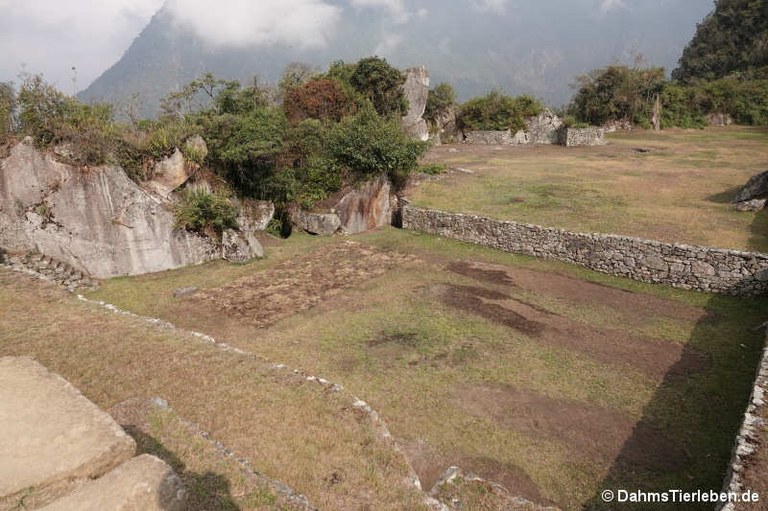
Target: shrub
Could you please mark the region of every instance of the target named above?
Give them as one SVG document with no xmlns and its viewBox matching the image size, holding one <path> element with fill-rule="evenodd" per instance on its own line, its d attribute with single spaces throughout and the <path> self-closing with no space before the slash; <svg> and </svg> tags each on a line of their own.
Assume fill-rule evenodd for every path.
<svg viewBox="0 0 768 511">
<path fill-rule="evenodd" d="M 428 144 L 410 139 L 401 129 L 397 120 L 381 118 L 371 105 L 365 107 L 356 115 L 344 118 L 332 131 L 327 145 L 330 158 L 341 166 L 347 168 L 356 176 L 363 179 L 386 173 L 396 189 L 404 187 L 410 174 L 418 166 L 418 159 L 426 150 Z"/>
<path fill-rule="evenodd" d="M 12 84 L 7 82 L 0 82 L 0 144 L 4 143 L 9 137 L 13 131 L 14 127 L 14 112 L 16 108 L 16 95 Z"/>
<path fill-rule="evenodd" d="M 462 105 L 459 113 L 458 122 L 460 128 L 464 130 L 504 130 L 509 129 L 513 131 L 525 129 L 525 118 L 539 114 L 545 108 L 541 102 L 527 95 L 512 97 L 507 96 L 498 91 L 493 91 L 485 96 L 471 99 Z"/>
<path fill-rule="evenodd" d="M 408 109 L 408 103 L 404 95 L 402 87 L 406 79 L 402 72 L 392 66 L 383 58 L 373 56 L 358 61 L 349 77 L 349 82 L 357 92 L 370 101 L 378 114 L 385 117 L 406 115 Z"/>
<path fill-rule="evenodd" d="M 424 114 L 424 119 L 432 125 L 436 123 L 438 117 L 443 115 L 456 105 L 456 94 L 452 86 L 446 82 L 442 82 L 429 91 Z"/>
<path fill-rule="evenodd" d="M 175 208 L 176 227 L 205 234 L 216 239 L 220 239 L 224 230 L 230 228 L 237 228 L 237 209 L 231 202 L 227 194 L 221 191 L 213 192 L 207 183 L 198 183 L 185 188 L 181 195 L 181 199 Z"/>
<path fill-rule="evenodd" d="M 347 95 L 339 82 L 331 78 L 316 78 L 288 90 L 283 101 L 283 108 L 289 122 L 297 123 L 307 119 L 315 119 L 328 122 L 338 122 L 345 116 L 355 111 L 354 101 Z"/>
</svg>

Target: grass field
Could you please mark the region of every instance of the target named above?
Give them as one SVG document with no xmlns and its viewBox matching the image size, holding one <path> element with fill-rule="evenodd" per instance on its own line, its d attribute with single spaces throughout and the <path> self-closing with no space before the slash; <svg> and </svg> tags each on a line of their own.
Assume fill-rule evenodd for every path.
<svg viewBox="0 0 768 511">
<path fill-rule="evenodd" d="M 193 508 L 212 510 L 292 509 L 268 481 L 284 482 L 322 510 L 425 510 L 424 495 L 406 482 L 414 469 L 427 490 L 451 464 L 501 484 L 517 495 L 567 510 L 614 509 L 599 499 L 602 489 L 720 489 L 763 346 L 764 335 L 752 328 L 764 322 L 768 298 L 742 299 L 672 289 L 617 278 L 556 262 L 539 260 L 390 228 L 353 237 L 313 237 L 297 234 L 286 240 L 264 238 L 268 258 L 235 265 L 220 261 L 167 272 L 107 280 L 87 298 L 107 301 L 140 315 L 163 318 L 184 329 L 203 332 L 244 351 L 226 351 L 185 333 L 109 312 L 41 282 L 0 269 L 0 355 L 30 355 L 71 382 L 123 424 L 144 451 L 162 456 L 179 472 L 191 492 Z M 426 159 L 474 171 L 449 173 L 410 189 L 414 204 L 585 231 L 613 232 L 663 240 L 768 251 L 766 214 L 736 213 L 727 205 L 737 186 L 767 167 L 766 130 L 730 128 L 719 130 L 611 135 L 607 146 L 594 148 L 504 148 L 459 146 L 434 148 Z M 474 509 L 498 509 L 498 502 L 482 487 L 461 482 L 443 491 Z M 399 449 L 352 402 L 365 399 L 387 424 Z M 203 430 L 252 464 L 256 477 L 199 433 Z M 343 385 L 339 393 L 304 378 L 309 373 Z M 152 397 L 161 397 L 171 405 L 166 411 L 150 405 Z M 196 292 L 176 297 L 174 289 L 193 286 Z"/>
<path fill-rule="evenodd" d="M 603 509 L 596 496 L 602 488 L 720 488 L 734 436 L 747 400 L 763 337 L 749 328 L 762 323 L 767 300 L 745 300 L 680 291 L 618 279 L 557 263 L 539 261 L 427 236 L 388 229 L 350 239 L 297 236 L 269 247 L 269 258 L 240 265 L 215 263 L 163 273 L 107 281 L 92 296 L 142 314 L 161 317 L 186 328 L 202 331 L 259 356 L 328 378 L 371 404 L 381 415 L 427 489 L 450 464 L 495 481 L 532 500 L 572 509 Z M 108 408 L 128 398 L 161 395 L 180 413 L 210 431 L 270 477 L 280 479 L 325 509 L 418 509 L 418 498 L 400 482 L 405 473 L 397 456 L 381 444 L 341 398 L 275 374 L 258 363 L 90 308 L 56 292 L 27 286 L 4 274 L 0 308 L 0 354 L 31 354 L 72 381 L 100 405 Z M 174 288 L 197 285 L 199 292 L 183 298 L 173 297 Z M 171 440 L 166 450 L 181 460 L 190 453 Z M 247 496 L 234 501 L 243 509 L 259 509 L 247 503 Z"/>
<path fill-rule="evenodd" d="M 408 191 L 408 195 L 414 205 L 458 212 L 474 213 L 499 219 L 512 220 L 583 232 L 615 233 L 665 241 L 768 252 L 768 214 L 738 212 L 731 209 L 729 204 L 738 189 L 753 175 L 768 169 L 768 130 L 763 128 L 728 127 L 702 130 L 667 130 L 657 133 L 647 131 L 607 134 L 608 145 L 591 148 L 566 148 L 555 146 L 525 148 L 458 145 L 433 147 L 425 161 L 471 170 L 475 173 L 454 173 L 433 181 L 426 181 Z"/>
</svg>

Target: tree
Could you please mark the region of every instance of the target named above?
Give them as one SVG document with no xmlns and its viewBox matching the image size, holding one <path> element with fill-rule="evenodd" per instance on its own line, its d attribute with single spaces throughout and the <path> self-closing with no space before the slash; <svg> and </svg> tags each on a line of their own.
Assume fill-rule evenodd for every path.
<svg viewBox="0 0 768 511">
<path fill-rule="evenodd" d="M 402 87 L 405 81 L 405 76 L 397 69 L 393 67 L 383 58 L 375 56 L 361 59 L 355 66 L 354 70 L 349 77 L 349 82 L 357 92 L 372 103 L 376 111 L 382 116 L 401 116 L 406 114 L 408 109 L 408 103 L 404 95 Z"/>
<path fill-rule="evenodd" d="M 497 89 L 484 96 L 471 99 L 462 105 L 458 117 L 458 126 L 464 130 L 509 130 L 516 131 L 525 128 L 525 118 L 539 114 L 544 108 L 543 104 L 536 99 L 526 95 L 511 97 L 503 94 Z"/>
<path fill-rule="evenodd" d="M 289 121 L 295 123 L 308 119 L 315 119 L 327 122 L 338 122 L 344 116 L 354 112 L 356 107 L 353 100 L 349 97 L 340 83 L 332 78 L 315 78 L 290 90 L 286 95 L 283 101 L 283 108 Z"/>
<path fill-rule="evenodd" d="M 317 68 L 305 63 L 297 62 L 291 62 L 285 69 L 278 84 L 278 89 L 282 97 L 285 97 L 288 92 L 295 88 L 303 85 L 319 74 Z"/>
<path fill-rule="evenodd" d="M 371 105 L 366 105 L 356 115 L 346 117 L 332 130 L 328 143 L 329 157 L 339 165 L 348 169 L 359 178 L 367 178 L 385 173 L 397 190 L 404 187 L 411 173 L 418 166 L 418 159 L 427 149 L 426 143 L 413 140 L 404 133 L 396 119 L 381 117 Z"/>
<path fill-rule="evenodd" d="M 456 94 L 453 88 L 449 83 L 442 82 L 429 91 L 425 110 L 424 119 L 431 124 L 435 124 L 438 118 L 443 115 L 451 109 L 456 106 Z"/>
<path fill-rule="evenodd" d="M 581 121 L 597 125 L 601 125 L 611 121 L 624 121 L 649 127 L 656 95 L 660 93 L 665 81 L 663 68 L 632 68 L 622 65 L 611 65 L 577 77 L 578 89 L 569 111 Z"/>
</svg>

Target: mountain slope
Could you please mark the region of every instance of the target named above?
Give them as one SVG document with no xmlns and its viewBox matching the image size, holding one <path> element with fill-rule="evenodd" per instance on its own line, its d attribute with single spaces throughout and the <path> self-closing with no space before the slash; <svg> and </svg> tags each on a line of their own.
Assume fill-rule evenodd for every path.
<svg viewBox="0 0 768 511">
<path fill-rule="evenodd" d="M 716 2 L 715 10 L 698 25 L 696 33 L 690 43 L 685 48 L 677 69 L 673 73 L 674 78 L 684 81 L 698 78 L 708 80 L 720 78 L 737 72 L 760 77 L 768 78 L 768 3 L 764 0 L 720 0 Z"/>
<path fill-rule="evenodd" d="M 641 54 L 652 64 L 672 67 L 706 10 L 700 0 L 666 0 L 653 6 L 648 2 L 601 2 L 616 6 L 609 10 L 601 9 L 599 0 L 579 0 L 557 1 L 547 10 L 532 2 L 508 2 L 505 10 L 492 11 L 479 5 L 496 5 L 500 2 L 441 2 L 437 0 L 407 0 L 410 15 L 396 19 L 383 12 L 351 7 L 348 0 L 334 0 L 341 10 L 341 19 L 327 45 L 319 50 L 281 43 L 244 47 L 223 47 L 209 44 L 194 31 L 176 22 L 170 9 L 161 8 L 119 61 L 79 95 L 80 99 L 125 102 L 134 93 L 139 93 L 143 115 L 155 115 L 160 98 L 207 71 L 223 78 L 249 80 L 256 74 L 261 80 L 276 82 L 287 64 L 297 61 L 323 67 L 335 60 L 354 61 L 364 56 L 378 54 L 401 68 L 424 64 L 430 69 L 432 84 L 447 80 L 455 87 L 461 100 L 498 88 L 513 94 L 530 93 L 553 105 L 565 103 L 572 93 L 569 85 L 578 74 Z"/>
</svg>

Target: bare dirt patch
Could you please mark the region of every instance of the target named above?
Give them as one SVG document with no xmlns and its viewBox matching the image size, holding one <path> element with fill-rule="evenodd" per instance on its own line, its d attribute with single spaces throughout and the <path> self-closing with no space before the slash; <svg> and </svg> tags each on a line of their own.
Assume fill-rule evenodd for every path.
<svg viewBox="0 0 768 511">
<path fill-rule="evenodd" d="M 538 271 L 524 268 L 468 261 L 457 261 L 446 266 L 451 271 L 484 282 L 507 285 L 526 290 L 548 295 L 575 303 L 599 304 L 641 319 L 653 318 L 660 316 L 687 321 L 698 321 L 710 314 L 703 309 L 676 301 L 668 300 L 648 294 L 640 294 L 555 273 Z"/>
<path fill-rule="evenodd" d="M 445 453 L 440 452 L 432 446 L 421 440 L 401 441 L 401 447 L 412 466 L 417 473 L 424 489 L 429 491 L 450 466 L 457 466 L 467 473 L 472 473 L 482 478 L 502 485 L 514 495 L 542 504 L 555 504 L 543 497 L 537 485 L 523 469 L 511 463 L 504 463 L 488 457 L 474 457 L 461 452 Z"/>
<path fill-rule="evenodd" d="M 263 272 L 239 279 L 221 287 L 202 291 L 189 298 L 190 302 L 206 306 L 237 320 L 261 328 L 276 322 L 281 319 L 312 307 L 342 290 L 359 284 L 381 275 L 393 267 L 417 259 L 413 256 L 391 251 L 383 251 L 353 241 L 346 241 L 323 248 L 303 257 L 279 265 Z"/>
<path fill-rule="evenodd" d="M 597 461 L 606 469 L 618 462 L 631 467 L 667 471 L 680 470 L 689 460 L 684 449 L 668 437 L 656 426 L 645 421 L 637 422 L 615 411 L 585 402 L 575 402 L 551 398 L 535 392 L 501 385 L 489 386 L 462 385 L 455 388 L 454 397 L 457 406 L 474 415 L 495 421 L 506 427 L 534 437 L 558 440 L 565 443 L 574 455 L 582 459 Z"/>
<path fill-rule="evenodd" d="M 604 363 L 625 367 L 631 367 L 660 379 L 666 376 L 685 376 L 704 369 L 709 365 L 706 358 L 678 344 L 629 336 L 623 331 L 596 328 L 548 311 L 500 292 L 469 286 L 437 286 L 445 303 L 460 310 L 474 314 L 509 327 L 549 345 L 574 350 Z"/>
</svg>

